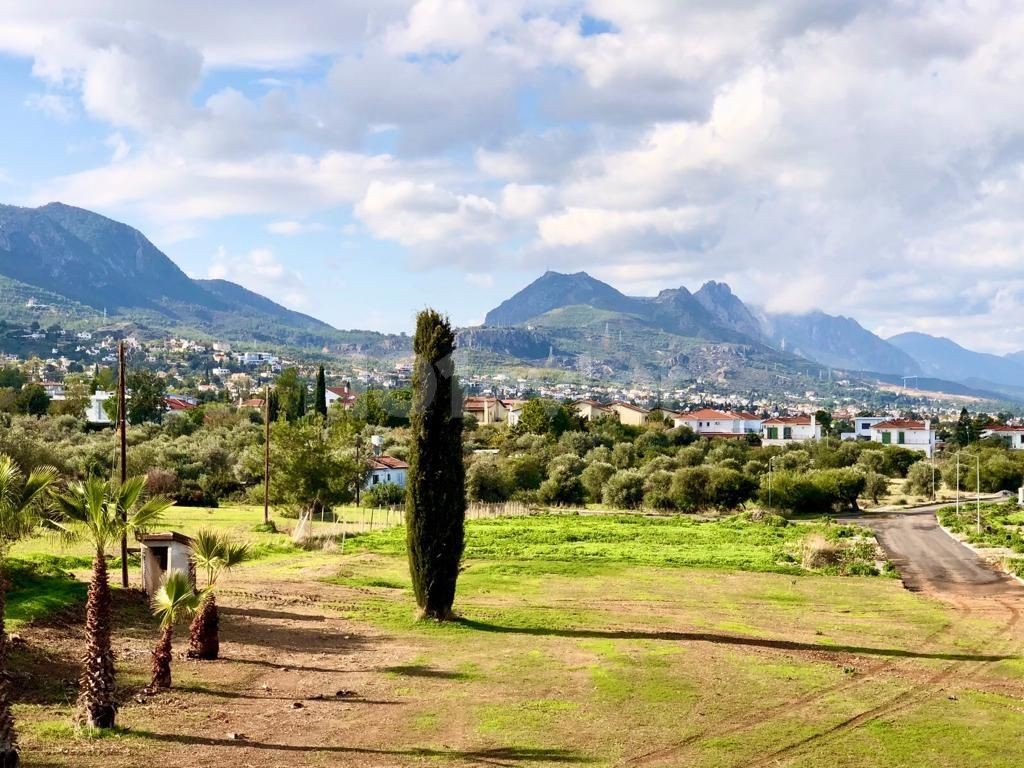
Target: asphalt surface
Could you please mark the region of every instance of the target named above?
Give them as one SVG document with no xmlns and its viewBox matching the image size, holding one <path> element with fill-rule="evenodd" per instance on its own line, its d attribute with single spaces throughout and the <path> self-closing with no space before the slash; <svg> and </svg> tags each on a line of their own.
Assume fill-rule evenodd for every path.
<svg viewBox="0 0 1024 768">
<path fill-rule="evenodd" d="M 934 512 L 948 503 L 906 511 L 881 515 L 869 514 L 845 517 L 841 520 L 867 526 L 873 529 L 880 544 L 899 571 L 905 585 L 910 590 L 955 595 L 966 595 L 984 597 L 1012 596 L 1017 597 L 1024 595 L 1020 582 L 990 566 L 973 551 L 950 536 L 939 525 Z"/>
</svg>

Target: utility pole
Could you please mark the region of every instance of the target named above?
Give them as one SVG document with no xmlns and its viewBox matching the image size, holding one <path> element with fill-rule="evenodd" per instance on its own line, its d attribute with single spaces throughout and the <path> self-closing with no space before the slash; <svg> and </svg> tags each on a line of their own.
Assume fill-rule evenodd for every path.
<svg viewBox="0 0 1024 768">
<path fill-rule="evenodd" d="M 119 342 L 118 354 L 119 358 L 118 405 L 118 414 L 120 438 L 120 479 L 122 487 L 126 482 L 127 476 L 127 441 L 126 437 L 127 425 L 126 400 L 126 365 L 124 340 Z M 122 587 L 127 589 L 129 585 L 128 566 L 127 531 L 125 526 L 121 536 L 121 557 Z M 120 514 L 123 524 L 127 523 L 127 509 L 120 509 Z"/>
<path fill-rule="evenodd" d="M 264 467 L 264 524 L 269 525 L 269 499 L 270 477 L 270 441 L 271 437 L 270 420 L 270 393 L 269 384 L 265 388 L 264 406 L 265 426 Z"/>
</svg>

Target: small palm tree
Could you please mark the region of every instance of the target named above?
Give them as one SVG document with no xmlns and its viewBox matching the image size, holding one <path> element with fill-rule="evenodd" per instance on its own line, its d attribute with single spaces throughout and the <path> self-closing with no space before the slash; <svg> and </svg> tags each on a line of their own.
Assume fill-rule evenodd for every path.
<svg viewBox="0 0 1024 768">
<path fill-rule="evenodd" d="M 191 625 L 188 657 L 205 660 L 216 660 L 219 655 L 219 615 L 214 592 L 218 578 L 248 558 L 250 554 L 248 545 L 231 542 L 224 534 L 209 530 L 202 530 L 192 538 L 192 556 L 197 568 L 206 572 L 206 586 L 201 595 L 200 606 Z"/>
<path fill-rule="evenodd" d="M 71 483 L 66 492 L 54 495 L 57 516 L 51 523 L 66 541 L 86 540 L 94 546 L 93 572 L 88 593 L 86 612 L 86 649 L 83 659 L 84 669 L 80 682 L 79 701 L 87 726 L 97 728 L 112 728 L 116 718 L 114 662 L 111 647 L 111 599 L 106 560 L 107 547 L 120 540 L 122 534 L 131 535 L 145 531 L 156 525 L 171 503 L 161 498 L 143 499 L 145 477 L 132 477 L 119 487 L 94 476 L 83 482 Z"/>
<path fill-rule="evenodd" d="M 170 688 L 172 683 L 171 674 L 173 628 L 175 624 L 193 614 L 197 608 L 198 599 L 189 577 L 181 571 L 175 570 L 167 574 L 152 601 L 153 614 L 161 621 L 161 632 L 160 639 L 153 652 L 151 688 Z"/>
<path fill-rule="evenodd" d="M 56 481 L 57 473 L 53 468 L 39 468 L 26 477 L 10 457 L 0 454 L 0 766 L 18 766 L 17 741 L 10 704 L 9 683 L 6 674 L 7 650 L 7 637 L 5 627 L 6 589 L 5 561 L 9 549 L 17 540 L 32 533 L 41 522 L 41 513 L 45 510 L 48 489 Z"/>
</svg>

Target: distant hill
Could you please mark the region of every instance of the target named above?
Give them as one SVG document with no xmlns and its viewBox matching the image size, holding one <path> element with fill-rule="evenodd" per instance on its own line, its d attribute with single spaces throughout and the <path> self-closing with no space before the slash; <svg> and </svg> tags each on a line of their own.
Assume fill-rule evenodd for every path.
<svg viewBox="0 0 1024 768">
<path fill-rule="evenodd" d="M 781 354 L 781 359 L 799 358 L 828 367 L 900 375 L 920 375 L 921 369 L 911 356 L 862 327 L 852 318 L 834 316 L 818 311 L 801 315 L 771 314 L 749 308 L 724 282 L 708 281 L 694 294 L 684 287 L 664 290 L 653 298 L 628 296 L 583 272 L 569 275 L 549 271 L 486 315 L 485 326 L 516 326 L 547 330 L 551 348 L 572 349 L 574 345 L 563 336 L 578 335 L 584 329 L 610 336 L 642 338 L 643 329 L 689 340 L 746 346 L 755 357 L 769 347 Z M 666 352 L 661 360 L 650 359 L 646 363 L 671 364 L 674 356 Z M 633 366 L 645 362 L 630 354 Z M 610 342 L 603 339 L 599 349 L 608 349 Z M 580 354 L 585 353 L 587 344 L 580 344 Z M 601 357 L 600 350 L 593 350 L 594 356 Z M 680 345 L 668 344 L 673 351 Z"/>
<path fill-rule="evenodd" d="M 409 342 L 373 332 L 343 332 L 300 312 L 295 312 L 238 285 L 222 280 L 192 280 L 138 230 L 90 211 L 53 202 L 35 209 L 0 205 L 0 295 L 13 299 L 0 309 L 2 319 L 23 319 L 31 314 L 28 302 L 42 302 L 51 316 L 79 319 L 104 317 L 104 322 L 134 326 L 142 331 L 155 330 L 198 334 L 226 339 L 309 348 L 319 348 L 387 354 Z"/>
<path fill-rule="evenodd" d="M 921 367 L 911 355 L 865 329 L 852 318 L 829 315 L 819 310 L 804 314 L 767 314 L 762 316 L 762 327 L 765 338 L 778 348 L 818 362 L 829 367 L 908 376 L 922 373 Z"/>
<path fill-rule="evenodd" d="M 639 313 L 643 311 L 642 302 L 624 295 L 617 290 L 585 273 L 565 274 L 549 271 L 491 311 L 486 315 L 484 324 L 488 326 L 510 326 L 526 324 L 531 320 L 554 309 L 576 305 L 583 305 L 612 312 Z"/>
<path fill-rule="evenodd" d="M 996 355 L 971 351 L 947 338 L 915 332 L 910 332 L 891 337 L 889 342 L 912 356 L 920 365 L 923 373 L 933 377 L 962 382 L 978 386 L 997 386 L 1017 389 L 1024 386 L 1024 364 L 1018 356 L 1014 355 L 1004 357 Z"/>
</svg>

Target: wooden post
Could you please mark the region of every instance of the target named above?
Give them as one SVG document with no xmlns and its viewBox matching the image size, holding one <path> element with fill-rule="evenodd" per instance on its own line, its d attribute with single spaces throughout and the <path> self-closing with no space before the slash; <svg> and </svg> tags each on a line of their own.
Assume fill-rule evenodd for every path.
<svg viewBox="0 0 1024 768">
<path fill-rule="evenodd" d="M 265 431 L 264 464 L 264 512 L 263 510 L 264 526 L 269 524 L 269 499 L 270 477 L 270 439 L 271 435 L 270 422 L 270 414 L 269 385 L 265 386 L 264 409 Z"/>
<path fill-rule="evenodd" d="M 126 429 L 127 425 L 126 402 L 126 366 L 124 341 L 121 340 L 118 347 L 119 367 L 118 394 L 118 414 L 120 438 L 120 480 L 123 487 L 127 478 L 127 471 L 126 458 L 127 452 Z M 122 530 L 121 541 L 121 555 L 122 587 L 127 589 L 129 584 L 128 565 L 127 530 Z M 127 524 L 127 510 L 123 508 L 120 512 L 122 523 Z"/>
<path fill-rule="evenodd" d="M 371 508 L 370 513 L 369 529 L 372 534 L 373 529 L 374 513 L 374 508 Z"/>
</svg>

